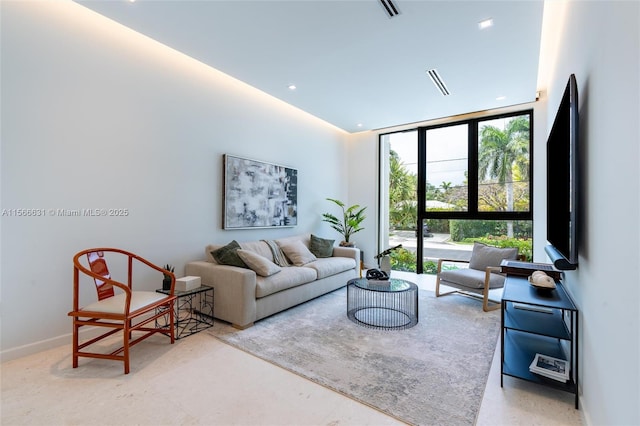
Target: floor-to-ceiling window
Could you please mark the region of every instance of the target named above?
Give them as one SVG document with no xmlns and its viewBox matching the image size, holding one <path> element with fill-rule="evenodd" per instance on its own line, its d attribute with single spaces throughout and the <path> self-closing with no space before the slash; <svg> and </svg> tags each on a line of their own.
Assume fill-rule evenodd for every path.
<svg viewBox="0 0 640 426">
<path fill-rule="evenodd" d="M 475 240 L 498 246 L 516 246 L 521 254 L 530 260 L 532 251 L 532 145 L 533 111 L 528 110 L 520 112 L 423 127 L 404 132 L 381 135 L 381 216 L 381 249 L 402 244 L 402 248 L 393 251 L 391 256 L 393 269 L 421 272 L 433 272 L 438 258 L 468 260 Z"/>
</svg>

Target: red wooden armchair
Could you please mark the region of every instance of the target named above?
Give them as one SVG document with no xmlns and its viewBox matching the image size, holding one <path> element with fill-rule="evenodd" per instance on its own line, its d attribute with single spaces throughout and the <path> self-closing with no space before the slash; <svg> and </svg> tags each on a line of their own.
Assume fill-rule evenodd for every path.
<svg viewBox="0 0 640 426">
<path fill-rule="evenodd" d="M 100 358 L 123 361 L 125 374 L 129 374 L 130 368 L 129 357 L 130 347 L 157 333 L 168 335 L 172 344 L 175 342 L 174 329 L 175 278 L 174 274 L 132 253 L 114 248 L 95 248 L 81 251 L 74 256 L 73 299 L 73 310 L 67 314 L 73 318 L 73 368 L 78 368 L 78 357 Z M 133 270 L 134 260 L 160 273 L 171 276 L 172 281 L 170 295 L 150 291 L 134 291 L 133 286 Z M 126 257 L 128 268 L 128 277 L 126 285 L 112 279 L 105 258 L 105 254 L 115 257 Z M 120 331 L 123 333 L 122 347 L 110 353 L 92 352 L 84 349 Z M 92 277 L 97 291 L 97 301 L 83 307 L 79 307 L 80 299 L 81 282 L 87 281 L 85 276 Z M 83 343 L 79 343 L 79 331 L 82 326 L 105 327 L 107 331 Z M 156 321 L 163 316 L 169 316 L 169 321 Z M 88 267 L 84 266 L 80 261 L 85 255 Z M 142 335 L 133 339 L 133 332 L 142 332 Z M 122 290 L 116 293 L 115 288 Z M 158 276 L 158 282 L 162 281 Z"/>
</svg>

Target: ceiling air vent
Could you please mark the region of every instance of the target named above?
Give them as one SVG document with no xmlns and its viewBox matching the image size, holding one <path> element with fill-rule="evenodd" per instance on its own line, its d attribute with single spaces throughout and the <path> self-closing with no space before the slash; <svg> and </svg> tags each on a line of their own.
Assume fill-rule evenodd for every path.
<svg viewBox="0 0 640 426">
<path fill-rule="evenodd" d="M 395 4 L 390 0 L 379 0 L 385 11 L 390 18 L 392 18 L 398 15 L 399 15 L 399 11 Z"/>
<path fill-rule="evenodd" d="M 427 71 L 427 72 L 429 76 L 435 85 L 442 94 L 444 96 L 450 95 L 450 93 L 441 77 L 436 69 L 431 69 Z"/>
</svg>

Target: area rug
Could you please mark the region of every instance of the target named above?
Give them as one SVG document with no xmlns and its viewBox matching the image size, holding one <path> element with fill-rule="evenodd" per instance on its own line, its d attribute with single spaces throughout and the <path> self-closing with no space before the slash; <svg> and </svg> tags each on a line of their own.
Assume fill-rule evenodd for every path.
<svg viewBox="0 0 640 426">
<path fill-rule="evenodd" d="M 406 423 L 418 425 L 474 425 L 480 406 L 498 336 L 500 317 L 499 310 L 483 313 L 480 301 L 457 295 L 436 298 L 434 292 L 419 290 L 419 322 L 415 327 L 405 330 L 388 331 L 365 328 L 350 321 L 346 314 L 346 290 L 343 288 L 255 323 L 253 327 L 240 331 L 219 321 L 208 332 L 229 344 L 377 409 Z"/>
</svg>

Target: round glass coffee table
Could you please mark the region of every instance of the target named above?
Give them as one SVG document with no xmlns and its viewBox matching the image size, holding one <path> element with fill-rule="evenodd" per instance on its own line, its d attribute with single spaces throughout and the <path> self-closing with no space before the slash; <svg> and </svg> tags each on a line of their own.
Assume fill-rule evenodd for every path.
<svg viewBox="0 0 640 426">
<path fill-rule="evenodd" d="M 415 326 L 418 322 L 418 285 L 405 280 L 392 278 L 387 281 L 368 280 L 364 278 L 356 278 L 347 282 L 347 315 L 350 320 L 360 325 L 371 328 L 391 330 L 398 330 L 405 329 Z"/>
</svg>

